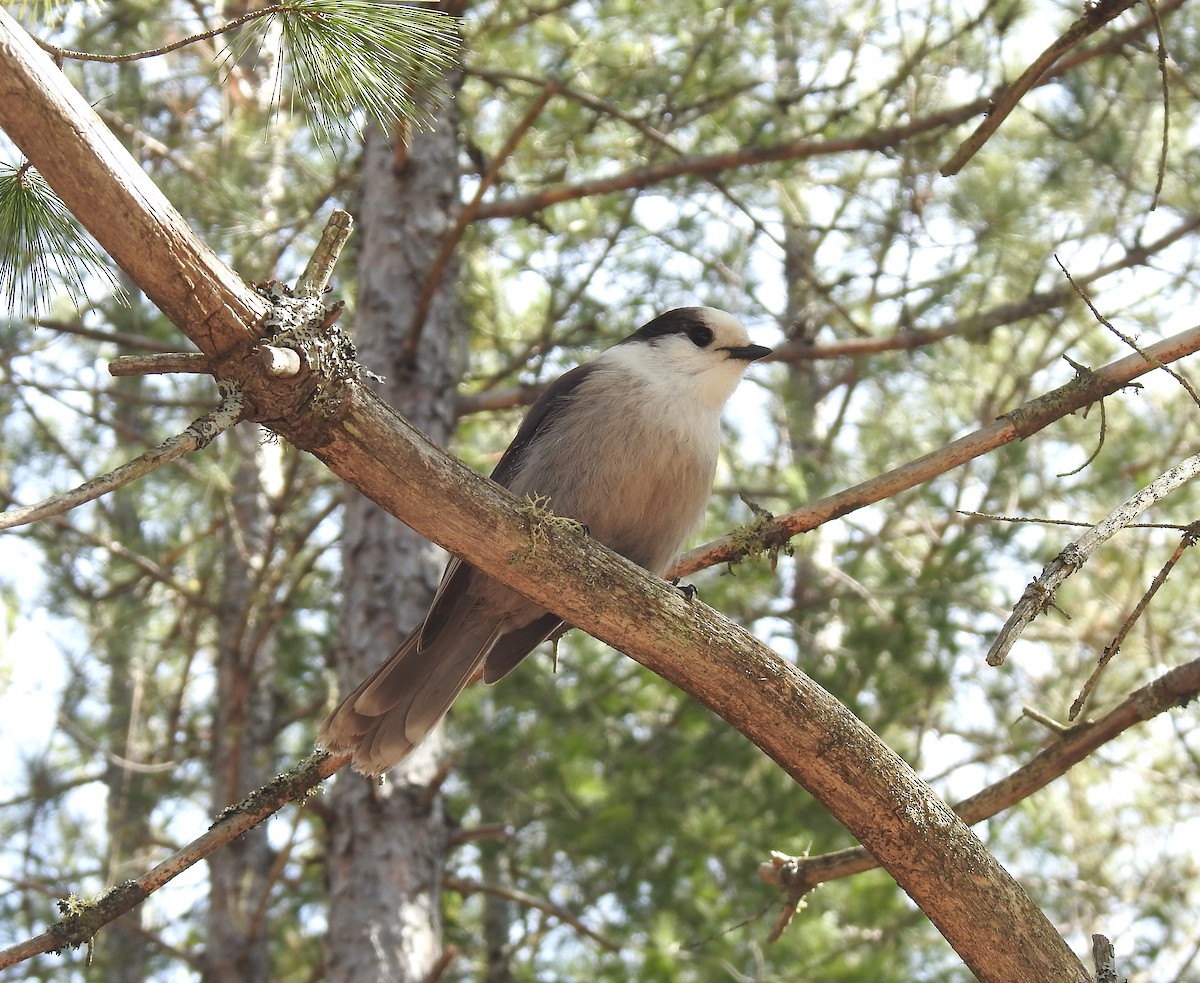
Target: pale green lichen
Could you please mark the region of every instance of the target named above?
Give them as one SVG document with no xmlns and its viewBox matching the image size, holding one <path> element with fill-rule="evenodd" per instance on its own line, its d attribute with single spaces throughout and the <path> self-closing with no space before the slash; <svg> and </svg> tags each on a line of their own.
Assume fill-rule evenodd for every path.
<svg viewBox="0 0 1200 983">
<path fill-rule="evenodd" d="M 738 555 L 738 559 L 727 564 L 727 572 L 731 573 L 734 564 L 744 558 L 756 562 L 765 556 L 769 562 L 771 570 L 775 571 L 781 553 L 789 557 L 794 555 L 794 549 L 790 542 L 771 544 L 766 540 L 769 535 L 777 532 L 773 527 L 775 515 L 756 503 L 742 495 L 742 501 L 752 510 L 753 518 L 748 522 L 736 527 L 728 534 Z"/>
<path fill-rule="evenodd" d="M 510 564 L 517 565 L 537 562 L 541 550 L 547 547 L 560 535 L 587 536 L 587 528 L 576 520 L 558 515 L 551 510 L 549 497 L 535 494 L 527 496 L 517 510 L 526 520 L 528 531 L 528 541 L 524 546 L 508 555 Z"/>
</svg>

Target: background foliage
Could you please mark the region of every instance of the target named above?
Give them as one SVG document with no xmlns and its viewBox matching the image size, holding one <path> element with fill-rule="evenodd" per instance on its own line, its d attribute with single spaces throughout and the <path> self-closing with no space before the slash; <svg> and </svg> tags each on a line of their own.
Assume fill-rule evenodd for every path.
<svg viewBox="0 0 1200 983">
<path fill-rule="evenodd" d="M 459 111 L 464 200 L 492 182 L 458 247 L 471 350 L 454 450 L 486 469 L 517 424 L 522 392 L 669 307 L 702 302 L 734 310 L 762 343 L 786 343 L 791 358 L 755 375 L 735 403 L 706 533 L 716 536 L 750 517 L 739 492 L 778 513 L 918 456 L 1073 376 L 1063 356 L 1093 367 L 1127 352 L 1066 285 L 1056 255 L 1111 320 L 1143 343 L 1188 325 L 1197 304 L 1196 11 L 1186 3 L 1162 3 L 1172 132 L 1156 209 L 1163 92 L 1148 10 L 1138 6 L 1073 54 L 1079 64 L 1031 94 L 957 178 L 936 175 L 999 84 L 1016 76 L 1080 11 L 1054 1 L 812 4 L 779 0 L 646 6 L 621 0 L 524 5 L 481 1 L 468 7 Z M 339 488 L 314 461 L 245 432 L 96 504 L 1 539 L 0 736 L 8 752 L 0 792 L 0 935 L 11 942 L 52 921 L 54 897 L 100 891 L 196 834 L 212 812 L 305 752 L 332 693 L 327 664 L 339 587 Z M 880 872 L 821 887 L 780 943 L 764 943 L 782 901 L 753 875 L 770 850 L 822 852 L 850 845 L 847 834 L 740 736 L 620 655 L 575 632 L 494 691 L 468 691 L 449 721 L 456 762 L 445 787 L 448 812 L 464 834 L 447 859 L 445 939 L 461 949 L 445 980 L 962 980 L 967 974 L 921 915 Z M 1075 533 L 973 513 L 1091 522 L 1195 448 L 1195 405 L 1176 383 L 1156 376 L 1093 411 L 798 539 L 794 556 L 696 577 L 703 599 L 755 631 L 846 703 L 953 800 L 1025 761 L 1049 736 L 1021 707 L 1062 718 L 1101 651 L 1178 541 L 1179 532 L 1155 527 L 1125 532 L 1060 593 L 1070 617 L 1039 620 L 1003 670 L 987 669 L 982 655 L 1022 586 Z M 359 138 L 285 110 L 306 98 L 278 68 L 278 35 L 250 47 L 218 37 L 155 59 L 114 65 L 68 62 L 65 70 L 209 243 L 247 279 L 295 279 L 331 204 L 356 209 Z M 1191 707 L 1130 732 L 1039 795 L 980 827 L 983 838 L 1081 953 L 1094 930 L 1111 935 L 1132 981 L 1198 979 L 1197 744 Z M 36 323 L 21 309 L 0 325 L 0 490 L 25 503 L 111 467 L 182 427 L 214 399 L 210 379 L 108 379 L 104 362 L 119 352 L 177 348 L 179 336 L 126 282 L 128 305 L 98 276 L 79 311 L 63 295 Z M 325 917 L 321 801 L 272 820 L 261 848 L 238 859 L 255 877 L 257 927 L 270 943 L 263 979 L 319 979 Z M 28 965 L 28 979 L 175 979 L 205 973 L 212 902 L 202 870 L 102 934 L 92 968 L 69 956 Z M 98 9 L 67 3 L 25 18 L 52 44 L 104 53 L 160 46 L 243 10 L 123 0 Z M 1196 650 L 1193 557 L 1185 557 L 1106 675 L 1089 712 L 1100 711 Z M 1150 516 L 1160 524 L 1195 520 L 1196 492 L 1186 487 Z M 560 85 L 511 155 L 496 156 L 549 81 Z M 822 346 L 849 340 L 864 354 L 822 358 Z M 337 289 L 354 306 L 347 262 Z"/>
</svg>

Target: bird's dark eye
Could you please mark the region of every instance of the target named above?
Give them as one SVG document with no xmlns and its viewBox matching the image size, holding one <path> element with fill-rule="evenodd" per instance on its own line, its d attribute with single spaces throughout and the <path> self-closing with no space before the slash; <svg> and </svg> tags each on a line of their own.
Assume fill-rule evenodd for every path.
<svg viewBox="0 0 1200 983">
<path fill-rule="evenodd" d="M 689 324 L 686 330 L 687 335 L 692 342 L 699 348 L 704 348 L 711 344 L 714 338 L 714 333 L 710 328 L 701 323 L 694 322 Z"/>
</svg>

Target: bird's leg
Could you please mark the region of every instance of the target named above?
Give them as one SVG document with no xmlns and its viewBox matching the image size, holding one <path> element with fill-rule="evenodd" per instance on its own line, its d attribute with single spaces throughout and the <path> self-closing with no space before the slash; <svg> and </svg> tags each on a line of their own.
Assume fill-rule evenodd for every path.
<svg viewBox="0 0 1200 983">
<path fill-rule="evenodd" d="M 698 595 L 698 590 L 693 584 L 683 584 L 680 577 L 675 577 L 670 580 L 671 585 L 677 588 L 688 602 L 694 601 Z"/>
</svg>

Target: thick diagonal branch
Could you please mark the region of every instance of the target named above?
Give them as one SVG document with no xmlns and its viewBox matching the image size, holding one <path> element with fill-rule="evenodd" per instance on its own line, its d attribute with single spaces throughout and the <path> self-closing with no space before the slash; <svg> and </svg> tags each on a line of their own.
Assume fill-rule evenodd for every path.
<svg viewBox="0 0 1200 983">
<path fill-rule="evenodd" d="M 872 852 L 933 921 L 967 965 L 985 983 L 1054 980 L 1083 983 L 1089 974 L 1041 912 L 963 823 L 895 753 L 833 697 L 742 629 L 595 543 L 570 536 L 539 544 L 532 562 L 527 520 L 508 493 L 449 457 L 351 378 L 323 396 L 321 412 L 277 421 L 276 431 L 323 460 L 330 469 L 415 530 L 461 556 L 483 571 L 635 658 L 709 707 L 744 734 L 816 797 Z M 146 232 L 136 243 L 120 236 L 101 240 L 151 297 L 208 354 L 224 354 L 247 344 L 247 321 L 221 311 L 256 311 L 236 275 L 212 273 L 201 309 L 178 289 L 180 259 L 156 232 L 159 216 L 146 207 L 148 178 L 127 158 L 105 170 L 93 167 L 99 154 L 109 159 L 125 151 L 83 120 L 92 112 L 79 97 L 38 100 L 39 86 L 67 87 L 7 14 L 0 10 L 0 123 L 20 132 L 24 149 L 55 189 L 78 190 L 75 173 L 91 174 L 90 195 L 118 212 L 105 217 L 110 227 L 131 221 Z M 35 139 L 16 118 L 46 112 L 79 117 L 62 146 Z M 204 250 L 192 241 L 176 246 L 195 260 Z M 50 165 L 55 154 L 68 160 L 69 177 Z M 138 192 L 107 188 L 112 183 L 128 184 Z M 8 108 L 15 94 L 18 111 Z"/>
</svg>

